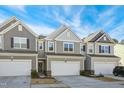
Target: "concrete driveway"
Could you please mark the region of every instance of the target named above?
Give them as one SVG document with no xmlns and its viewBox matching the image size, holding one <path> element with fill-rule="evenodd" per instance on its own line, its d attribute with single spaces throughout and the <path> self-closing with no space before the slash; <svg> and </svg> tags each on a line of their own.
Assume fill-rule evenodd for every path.
<svg viewBox="0 0 124 93">
<path fill-rule="evenodd" d="M 124 81 L 114 82 L 106 82 L 94 79 L 95 78 L 91 78 L 82 76 L 56 76 L 58 77 L 54 77 L 59 81 L 60 81 L 66 85 L 73 88 L 124 88 Z"/>
<path fill-rule="evenodd" d="M 31 78 L 28 76 L 8 76 L 10 77 L 6 76 L 4 77 L 0 77 L 0 88 L 26 88 L 30 87 L 30 82 Z"/>
</svg>

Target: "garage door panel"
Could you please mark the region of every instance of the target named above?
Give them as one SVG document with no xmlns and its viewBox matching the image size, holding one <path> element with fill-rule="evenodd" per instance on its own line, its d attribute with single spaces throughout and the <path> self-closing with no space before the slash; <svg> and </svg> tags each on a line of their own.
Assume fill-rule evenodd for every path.
<svg viewBox="0 0 124 93">
<path fill-rule="evenodd" d="M 80 69 L 80 62 L 67 62 L 59 61 L 57 62 L 53 61 L 52 63 L 51 61 L 51 66 L 52 76 L 56 76 L 69 75 L 79 75 Z"/>
<path fill-rule="evenodd" d="M 17 76 L 26 75 L 30 75 L 31 71 L 31 61 L 7 61 L 1 62 L 0 60 L 0 76 Z"/>
<path fill-rule="evenodd" d="M 107 63 L 103 63 L 97 62 L 98 63 L 94 63 L 94 66 L 95 74 L 101 74 L 99 73 L 103 74 L 107 74 L 105 75 L 110 74 L 114 74 L 112 73 L 114 68 L 116 65 L 116 63 L 111 62 Z"/>
</svg>

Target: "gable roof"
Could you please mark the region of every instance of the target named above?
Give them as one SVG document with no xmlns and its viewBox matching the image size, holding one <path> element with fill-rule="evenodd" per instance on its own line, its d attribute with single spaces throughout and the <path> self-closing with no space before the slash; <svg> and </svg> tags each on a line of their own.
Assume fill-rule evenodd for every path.
<svg viewBox="0 0 124 93">
<path fill-rule="evenodd" d="M 20 24 L 24 27 L 31 33 L 36 37 L 38 37 L 38 35 L 31 30 L 27 25 L 23 23 L 19 20 L 16 19 L 17 21 L 13 23 L 6 28 L 1 31 L 0 34 L 4 34 L 9 31 L 13 28 Z M 10 20 L 9 22 L 11 22 Z M 15 18 L 14 17 L 14 19 L 15 19 Z"/>
<path fill-rule="evenodd" d="M 111 42 L 114 43 L 115 43 L 107 33 L 106 34 L 103 30 L 99 30 L 101 31 L 95 32 L 91 34 L 87 37 L 82 40 L 85 42 L 96 42 L 97 41 L 102 37 L 106 35 Z"/>
<path fill-rule="evenodd" d="M 97 32 L 92 33 L 83 39 L 84 42 L 87 42 L 90 41 L 93 37 L 95 37 L 100 31 L 97 31 Z M 102 30 L 101 30 L 102 31 Z"/>
<path fill-rule="evenodd" d="M 60 34 L 68 28 L 64 25 L 63 25 L 61 26 L 57 29 L 57 30 L 53 32 L 44 39 L 50 40 L 53 40 L 54 39 Z"/>
<path fill-rule="evenodd" d="M 49 35 L 44 39 L 49 40 L 56 40 L 56 38 L 66 31 L 69 30 L 67 31 L 71 31 L 74 36 L 81 42 L 83 41 L 71 30 L 71 28 L 65 25 L 61 25 L 63 26 L 59 26 L 61 27 L 59 28 L 55 31 Z"/>
<path fill-rule="evenodd" d="M 13 17 L 12 17 L 9 19 L 3 22 L 0 26 L 0 32 L 1 32 L 13 24 L 18 21 L 14 15 Z"/>
</svg>

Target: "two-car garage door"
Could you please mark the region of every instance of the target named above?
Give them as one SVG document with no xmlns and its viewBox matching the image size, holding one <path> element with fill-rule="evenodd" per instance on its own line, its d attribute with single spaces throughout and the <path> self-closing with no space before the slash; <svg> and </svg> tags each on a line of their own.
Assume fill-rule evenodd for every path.
<svg viewBox="0 0 124 93">
<path fill-rule="evenodd" d="M 69 75 L 79 75 L 80 69 L 80 62 L 75 62 L 69 61 L 71 62 L 67 61 L 68 62 L 62 61 L 53 61 L 52 60 L 51 65 L 52 76 L 59 76 L 66 75 L 64 76 Z"/>
<path fill-rule="evenodd" d="M 11 60 L 13 61 L 9 60 L 0 60 L 0 76 L 17 76 L 26 75 L 30 75 L 31 71 L 31 60 Z"/>
<path fill-rule="evenodd" d="M 106 62 L 108 63 L 104 62 L 94 62 L 94 68 L 95 74 L 104 74 L 105 75 L 114 73 L 113 72 L 114 67 L 118 64 L 115 62 Z"/>
</svg>

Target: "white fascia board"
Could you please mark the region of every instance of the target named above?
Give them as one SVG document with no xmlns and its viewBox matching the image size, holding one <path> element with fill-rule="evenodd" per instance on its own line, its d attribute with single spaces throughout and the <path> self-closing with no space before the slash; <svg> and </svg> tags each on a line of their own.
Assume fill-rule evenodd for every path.
<svg viewBox="0 0 124 93">
<path fill-rule="evenodd" d="M 38 35 L 31 30 L 28 26 L 24 24 L 20 21 L 18 21 L 6 29 L 1 32 L 1 34 L 4 34 L 9 31 L 13 28 L 20 24 L 23 26 L 36 37 L 38 37 Z"/>
<path fill-rule="evenodd" d="M 0 28 L 7 24 L 13 20 L 15 20 L 13 19 L 17 20 L 15 16 L 12 17 L 4 22 L 0 25 Z"/>
</svg>

